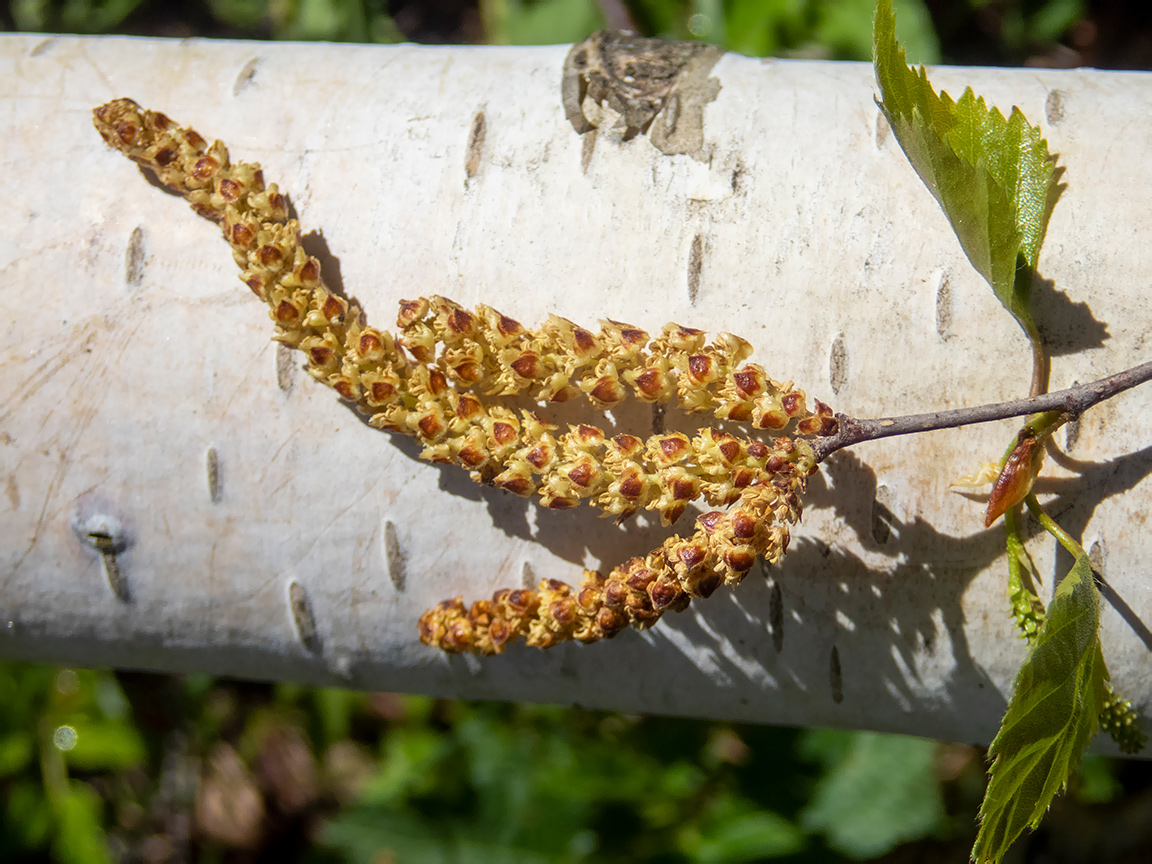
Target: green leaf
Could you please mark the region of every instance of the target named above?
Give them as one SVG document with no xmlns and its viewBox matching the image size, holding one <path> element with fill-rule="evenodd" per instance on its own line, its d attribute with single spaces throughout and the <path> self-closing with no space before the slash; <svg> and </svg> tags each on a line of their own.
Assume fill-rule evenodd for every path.
<svg viewBox="0 0 1152 864">
<path fill-rule="evenodd" d="M 99 795 L 87 784 L 70 781 L 55 809 L 58 822 L 57 833 L 52 845 L 54 859 L 61 864 L 110 864 L 111 860 L 105 841 L 102 825 L 102 814 L 103 802 Z"/>
<path fill-rule="evenodd" d="M 831 771 L 817 786 L 811 802 L 801 816 L 805 828 L 824 833 L 831 848 L 854 858 L 871 858 L 884 854 L 903 842 L 932 834 L 940 827 L 944 814 L 940 786 L 935 774 L 936 742 L 915 738 L 874 733 L 823 733 L 816 746 L 808 745 L 804 749 L 827 763 Z M 851 743 L 843 752 L 834 744 L 837 734 Z"/>
<path fill-rule="evenodd" d="M 115 722 L 87 721 L 80 717 L 73 727 L 75 733 L 74 744 L 64 754 L 69 767 L 84 770 L 122 770 L 143 765 L 147 755 L 145 744 L 137 729 L 127 722 Z"/>
<path fill-rule="evenodd" d="M 999 862 L 1010 845 L 1026 828 L 1038 825 L 1056 793 L 1065 787 L 1097 725 L 1098 716 L 1105 700 L 1107 676 L 1098 636 L 1099 600 L 1088 558 L 1082 555 L 1059 585 L 1032 648 L 1015 681 L 1014 691 L 1000 730 L 988 751 L 994 759 L 990 772 L 990 781 L 981 809 L 981 828 L 972 854 L 976 862 Z"/>
<path fill-rule="evenodd" d="M 833 59 L 852 60 L 868 60 L 872 50 L 870 29 L 875 9 L 874 0 L 840 0 L 816 4 L 817 21 L 811 36 L 817 44 L 831 48 Z M 910 56 L 923 63 L 938 63 L 940 59 L 940 48 L 930 15 L 922 0 L 895 0 L 897 35 Z"/>
<path fill-rule="evenodd" d="M 711 801 L 701 824 L 686 824 L 680 832 L 680 846 L 696 864 L 735 864 L 741 862 L 794 855 L 805 847 L 805 839 L 802 830 L 796 825 L 777 813 L 760 809 L 751 801 L 735 795 L 720 794 Z"/>
<path fill-rule="evenodd" d="M 1054 161 L 1038 131 L 1015 106 L 1008 119 L 967 88 L 958 101 L 932 87 L 923 66 L 915 71 L 906 65 L 904 52 L 896 40 L 891 0 L 878 0 L 874 32 L 874 67 L 882 98 L 881 107 L 907 158 L 943 209 L 971 263 L 989 283 L 997 297 L 1035 343 L 1039 337 L 1030 310 L 1030 288 L 1055 196 Z"/>
</svg>

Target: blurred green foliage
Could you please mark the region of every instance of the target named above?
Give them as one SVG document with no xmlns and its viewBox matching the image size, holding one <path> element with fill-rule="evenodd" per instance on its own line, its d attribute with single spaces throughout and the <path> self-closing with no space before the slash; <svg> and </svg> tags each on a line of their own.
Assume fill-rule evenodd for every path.
<svg viewBox="0 0 1152 864">
<path fill-rule="evenodd" d="M 735 864 L 754 861 L 821 862 L 876 860 L 899 849 L 922 860 L 964 860 L 975 832 L 975 811 L 984 790 L 983 751 L 906 737 L 831 730 L 802 730 L 630 715 L 547 706 L 452 702 L 425 697 L 122 672 L 71 670 L 31 664 L 0 664 L 0 861 L 108 864 L 119 861 L 275 861 L 325 864 L 563 862 Z M 1091 756 L 1064 807 L 1103 813 L 1126 793 L 1115 760 Z"/>
<path fill-rule="evenodd" d="M 431 37 L 438 41 L 462 40 L 515 45 L 571 43 L 606 25 L 606 8 L 623 13 L 643 34 L 678 39 L 701 39 L 749 56 L 785 56 L 864 61 L 870 60 L 873 0 L 620 0 L 606 4 L 593 0 L 232 0 L 11 0 L 8 12 L 9 25 L 24 31 L 92 33 L 119 32 L 189 35 L 199 33 L 233 37 L 390 43 Z M 953 3 L 933 3 L 937 24 L 951 32 L 977 21 L 994 22 L 1001 61 L 1019 63 L 1058 44 L 1086 14 L 1085 0 L 959 0 Z M 925 0 L 896 0 L 897 34 L 912 63 L 939 63 L 944 55 Z"/>
<path fill-rule="evenodd" d="M 213 861 L 230 850 L 274 850 L 294 837 L 307 839 L 282 860 L 361 862 L 670 862 L 817 861 L 868 858 L 912 839 L 950 832 L 935 771 L 937 745 L 916 739 L 822 730 L 808 731 L 642 717 L 547 706 L 453 703 L 422 697 L 221 681 L 202 676 L 171 677 L 0 663 L 0 861 L 23 861 L 45 852 L 62 864 L 93 864 L 136 859 L 159 844 L 175 859 Z M 190 827 L 181 838 L 167 830 L 177 815 Z"/>
</svg>

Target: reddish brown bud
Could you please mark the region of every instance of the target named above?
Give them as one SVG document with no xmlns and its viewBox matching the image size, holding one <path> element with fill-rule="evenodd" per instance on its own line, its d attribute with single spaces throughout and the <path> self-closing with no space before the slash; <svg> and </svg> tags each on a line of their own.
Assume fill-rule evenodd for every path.
<svg viewBox="0 0 1152 864">
<path fill-rule="evenodd" d="M 731 549 L 726 552 L 724 556 L 724 561 L 731 570 L 737 573 L 745 573 L 755 564 L 756 556 L 745 550 L 741 549 Z"/>
<path fill-rule="evenodd" d="M 608 407 L 614 406 L 626 396 L 626 392 L 620 382 L 611 376 L 602 376 L 596 383 L 588 394 L 594 401 L 603 406 Z"/>
<path fill-rule="evenodd" d="M 637 500 L 643 493 L 645 485 L 643 479 L 635 469 L 631 469 L 625 478 L 620 482 L 619 489 L 620 495 L 629 500 Z"/>
<path fill-rule="evenodd" d="M 335 355 L 333 351 L 326 346 L 313 346 L 309 351 L 309 357 L 313 366 L 322 367 L 330 363 L 335 361 Z"/>
<path fill-rule="evenodd" d="M 513 632 L 508 622 L 501 618 L 497 617 L 492 619 L 488 629 L 489 636 L 494 647 L 498 653 L 512 636 Z"/>
<path fill-rule="evenodd" d="M 458 457 L 461 464 L 470 469 L 474 469 L 485 463 L 488 458 L 487 453 L 474 445 L 468 444 L 459 451 Z"/>
<path fill-rule="evenodd" d="M 739 458 L 741 453 L 740 443 L 730 436 L 726 436 L 716 444 L 719 451 L 726 461 L 731 464 Z"/>
<path fill-rule="evenodd" d="M 573 338 L 576 349 L 581 354 L 587 354 L 594 350 L 597 346 L 597 342 L 591 333 L 579 327 L 573 328 Z"/>
<path fill-rule="evenodd" d="M 447 632 L 441 641 L 441 646 L 445 651 L 456 653 L 467 651 L 472 645 L 472 627 L 466 620 L 457 620 L 449 627 Z"/>
<path fill-rule="evenodd" d="M 457 416 L 465 421 L 483 414 L 483 408 L 479 400 L 467 394 L 461 394 L 457 405 L 456 412 Z"/>
<path fill-rule="evenodd" d="M 417 426 L 422 437 L 428 441 L 435 441 L 442 435 L 445 430 L 444 426 L 437 416 L 433 413 L 428 413 L 419 419 Z"/>
<path fill-rule="evenodd" d="M 710 532 L 715 530 L 716 526 L 724 517 L 724 513 L 717 511 L 711 511 L 698 517 L 697 524 L 705 530 Z"/>
<path fill-rule="evenodd" d="M 319 281 L 320 275 L 320 266 L 318 261 L 314 258 L 308 258 L 301 267 L 298 276 L 303 284 L 308 287 L 312 287 Z"/>
<path fill-rule="evenodd" d="M 523 328 L 520 323 L 506 316 L 501 315 L 497 325 L 497 330 L 503 337 L 508 338 L 516 336 L 523 332 Z"/>
<path fill-rule="evenodd" d="M 225 178 L 219 182 L 217 191 L 225 201 L 232 203 L 239 199 L 243 193 L 243 188 L 242 184 L 235 180 L 230 178 Z"/>
<path fill-rule="evenodd" d="M 611 439 L 613 444 L 621 455 L 625 457 L 630 457 L 634 455 L 642 449 L 643 442 L 639 439 L 631 435 L 625 434 L 618 434 Z"/>
<path fill-rule="evenodd" d="M 500 488 L 522 497 L 530 495 L 534 490 L 534 485 L 529 479 L 522 477 L 514 477 L 503 480 L 494 480 L 493 485 Z"/>
<path fill-rule="evenodd" d="M 603 604 L 603 597 L 602 590 L 595 587 L 588 586 L 582 588 L 578 591 L 576 599 L 578 604 L 584 609 L 590 611 L 597 608 Z"/>
<path fill-rule="evenodd" d="M 246 249 L 254 240 L 254 232 L 244 224 L 237 223 L 232 226 L 231 233 L 231 241 L 234 246 Z"/>
<path fill-rule="evenodd" d="M 370 397 L 370 401 L 376 404 L 381 404 L 393 398 L 397 393 L 396 389 L 392 384 L 381 381 L 376 381 L 371 384 L 369 389 Z"/>
<path fill-rule="evenodd" d="M 550 466 L 555 457 L 555 453 L 552 447 L 545 442 L 541 442 L 534 447 L 524 458 L 531 466 L 539 471 L 543 471 Z"/>
<path fill-rule="evenodd" d="M 448 328 L 453 332 L 459 334 L 470 334 L 474 328 L 474 316 L 465 310 L 461 309 L 455 309 L 449 318 L 448 323 Z"/>
<path fill-rule="evenodd" d="M 266 244 L 258 249 L 256 253 L 256 257 L 260 264 L 266 267 L 270 267 L 280 262 L 283 258 L 283 254 L 280 249 L 275 246 Z"/>
<path fill-rule="evenodd" d="M 658 442 L 661 451 L 666 458 L 668 462 L 673 462 L 686 455 L 689 451 L 689 443 L 683 436 L 675 435 L 661 437 Z"/>
<path fill-rule="evenodd" d="M 295 323 L 299 320 L 300 316 L 299 310 L 291 303 L 287 300 L 282 300 L 278 305 L 275 311 L 275 318 L 278 323 L 285 324 L 291 324 Z M 322 365 L 322 361 L 318 361 L 315 365 Z"/>
<path fill-rule="evenodd" d="M 733 514 L 731 521 L 734 537 L 741 540 L 746 540 L 754 537 L 756 532 L 757 525 L 757 521 L 747 513 L 742 511 L 738 511 Z"/>
<path fill-rule="evenodd" d="M 493 613 L 493 606 L 490 600 L 478 600 L 473 602 L 468 612 L 468 618 L 470 623 L 483 625 L 490 621 Z"/>
<path fill-rule="evenodd" d="M 368 330 L 361 334 L 357 344 L 357 349 L 360 355 L 368 357 L 383 351 L 383 346 L 379 335 L 375 332 Z"/>
<path fill-rule="evenodd" d="M 624 629 L 628 623 L 627 617 L 617 609 L 601 608 L 596 615 L 596 625 L 605 638 L 612 638 Z"/>
<path fill-rule="evenodd" d="M 988 502 L 984 523 L 985 527 L 989 527 L 1008 510 L 1021 502 L 1030 492 L 1041 467 L 1043 455 L 1043 448 L 1030 430 L 1025 429 L 1018 435 L 1018 442 L 1010 454 L 994 483 Z"/>
<path fill-rule="evenodd" d="M 163 167 L 168 165 L 177 158 L 177 153 L 171 146 L 165 146 L 158 149 L 153 157 L 156 163 Z"/>
<path fill-rule="evenodd" d="M 634 328 L 625 328 L 620 331 L 620 336 L 623 342 L 633 346 L 641 347 L 648 341 L 648 335 L 645 331 Z"/>
<path fill-rule="evenodd" d="M 629 591 L 624 582 L 617 578 L 610 578 L 604 587 L 603 592 L 604 604 L 609 607 L 622 607 L 629 595 Z"/>
<path fill-rule="evenodd" d="M 502 445 L 506 445 L 516 440 L 517 434 L 515 427 L 506 422 L 497 421 L 493 423 L 492 431 L 493 437 L 497 444 Z"/>
<path fill-rule="evenodd" d="M 706 383 L 711 380 L 712 373 L 714 364 L 712 358 L 706 355 L 692 355 L 688 361 L 688 368 L 689 376 L 696 384 Z"/>
<path fill-rule="evenodd" d="M 667 578 L 659 578 L 649 587 L 648 592 L 653 607 L 657 610 L 665 610 L 672 606 L 684 593 L 679 583 Z"/>
<path fill-rule="evenodd" d="M 635 377 L 634 382 L 638 390 L 645 396 L 649 398 L 657 398 L 665 389 L 665 376 L 661 370 L 654 368 L 649 368 L 644 370 Z"/>
<path fill-rule="evenodd" d="M 733 471 L 731 477 L 732 486 L 736 489 L 744 489 L 756 479 L 757 472 L 752 469 L 746 468 L 738 468 Z"/>
<path fill-rule="evenodd" d="M 706 549 L 702 544 L 687 542 L 678 550 L 678 556 L 684 566 L 690 569 L 696 567 L 701 564 L 706 560 Z"/>
<path fill-rule="evenodd" d="M 405 300 L 401 300 L 399 306 L 399 310 L 397 318 L 397 326 L 402 329 L 406 329 L 422 318 L 427 312 L 428 307 L 427 300 L 421 298 L 415 301 Z"/>
<path fill-rule="evenodd" d="M 329 321 L 342 321 L 347 309 L 347 304 L 340 298 L 334 295 L 329 294 L 324 300 L 321 306 L 321 312 Z"/>
<path fill-rule="evenodd" d="M 597 427 L 584 424 L 580 424 L 574 431 L 575 438 L 582 444 L 588 444 L 597 443 L 603 440 L 603 431 Z"/>
<path fill-rule="evenodd" d="M 474 384 L 482 380 L 484 375 L 482 367 L 474 361 L 466 360 L 453 367 L 453 371 L 457 379 L 468 384 Z"/>
<path fill-rule="evenodd" d="M 766 388 L 766 381 L 763 371 L 754 366 L 746 366 L 733 375 L 733 379 L 740 393 L 746 398 L 754 398 L 760 395 Z"/>
<path fill-rule="evenodd" d="M 116 134 L 124 146 L 133 145 L 139 132 L 139 128 L 133 123 L 128 121 L 124 121 L 115 125 L 115 130 Z"/>
<path fill-rule="evenodd" d="M 199 181 L 205 181 L 212 177 L 219 167 L 219 163 L 213 158 L 209 156 L 204 156 L 197 160 L 189 173 L 195 179 Z"/>
<path fill-rule="evenodd" d="M 633 572 L 627 577 L 626 582 L 629 588 L 639 591 L 647 591 L 648 587 L 656 578 L 656 574 L 647 569 L 641 568 Z"/>
<path fill-rule="evenodd" d="M 537 609 L 538 599 L 536 592 L 528 589 L 515 589 L 510 592 L 505 599 L 507 606 L 515 615 L 520 616 L 529 614 Z"/>
<path fill-rule="evenodd" d="M 537 377 L 539 368 L 539 357 L 535 352 L 529 351 L 525 351 L 514 361 L 510 365 L 513 370 L 517 374 L 526 379 L 533 379 Z"/>
<path fill-rule="evenodd" d="M 594 470 L 592 466 L 586 463 L 582 463 L 568 472 L 569 479 L 576 485 L 581 488 L 587 488 L 591 483 L 594 477 Z"/>
</svg>

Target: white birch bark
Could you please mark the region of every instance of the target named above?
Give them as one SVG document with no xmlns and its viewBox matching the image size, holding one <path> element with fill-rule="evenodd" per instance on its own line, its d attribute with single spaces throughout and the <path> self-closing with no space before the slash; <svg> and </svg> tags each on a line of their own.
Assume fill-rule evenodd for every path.
<svg viewBox="0 0 1152 864">
<path fill-rule="evenodd" d="M 722 58 L 712 71 L 721 88 L 704 110 L 702 150 L 667 156 L 644 134 L 625 142 L 617 130 L 580 137 L 561 107 L 561 72 L 567 48 L 426 48 L 3 36 L 0 40 L 0 165 L 7 174 L 0 218 L 0 296 L 8 320 L 0 348 L 0 654 L 9 657 L 277 679 L 477 698 L 543 701 L 761 722 L 858 727 L 985 742 L 994 734 L 1024 650 L 1007 614 L 1002 529 L 981 529 L 981 502 L 948 491 L 950 481 L 999 456 L 1017 427 L 1011 422 L 866 444 L 832 458 L 810 485 L 808 509 L 785 560 L 644 633 L 628 631 L 609 643 L 538 651 L 516 646 L 499 658 L 448 657 L 417 642 L 416 619 L 428 605 L 462 593 L 468 601 L 531 576 L 577 581 L 583 566 L 605 570 L 660 543 L 667 531 L 642 519 L 620 529 L 588 508 L 554 513 L 416 459 L 417 446 L 371 429 L 276 350 L 265 308 L 239 281 L 218 229 L 151 185 L 92 130 L 90 109 L 124 95 L 227 142 L 235 160 L 258 160 L 290 196 L 306 230 L 322 231 L 325 276 L 361 302 L 376 325 L 390 327 L 398 299 L 439 292 L 468 305 L 483 301 L 532 326 L 552 311 L 588 326 L 607 316 L 655 331 L 668 321 L 745 336 L 768 372 L 857 417 L 949 408 L 1026 395 L 1031 365 L 1025 339 L 966 260 L 938 208 L 880 120 L 868 65 Z M 1067 172 L 1039 269 L 1058 289 L 1040 291 L 1038 316 L 1054 347 L 1053 389 L 1145 361 L 1152 273 L 1152 77 L 1146 74 L 940 68 L 932 79 L 957 95 L 967 82 L 1004 110 L 1018 104 L 1043 131 Z M 1113 590 L 1102 611 L 1104 649 L 1116 684 L 1148 720 L 1152 698 L 1152 584 L 1146 576 L 1152 389 L 1136 389 L 1090 411 L 1065 441 L 1081 475 L 1050 464 L 1038 489 L 1056 518 L 1090 547 Z M 1070 562 L 1040 535 L 1029 544 L 1049 591 Z M 92 529 L 124 534 L 112 568 L 79 537 Z M 642 405 L 616 411 L 617 429 L 650 433 L 652 410 Z M 556 417 L 605 423 L 584 404 Z"/>
</svg>

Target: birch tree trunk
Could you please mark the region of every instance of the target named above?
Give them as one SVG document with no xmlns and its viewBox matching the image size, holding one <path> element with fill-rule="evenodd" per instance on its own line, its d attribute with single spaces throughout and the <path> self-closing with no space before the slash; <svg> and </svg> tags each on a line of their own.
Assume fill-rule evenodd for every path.
<svg viewBox="0 0 1152 864">
<path fill-rule="evenodd" d="M 861 727 L 977 742 L 993 735 L 1024 652 L 1007 613 L 1002 529 L 982 530 L 980 500 L 949 491 L 950 481 L 1001 455 L 1017 426 L 1010 422 L 870 443 L 832 457 L 810 484 L 805 518 L 784 561 L 641 633 L 626 631 L 610 643 L 536 651 L 519 646 L 498 657 L 444 656 L 417 641 L 416 618 L 443 597 L 476 598 L 549 575 L 569 582 L 657 546 L 669 532 L 643 517 L 620 529 L 588 508 L 556 513 L 417 459 L 418 446 L 368 427 L 272 342 L 265 308 L 239 281 L 218 229 L 151 185 L 93 132 L 90 109 L 124 95 L 227 142 L 235 159 L 257 160 L 290 197 L 330 282 L 359 300 L 376 326 L 390 327 L 398 300 L 433 293 L 494 306 L 528 326 L 554 312 L 590 327 L 607 317 L 656 331 L 668 321 L 747 337 L 767 371 L 848 414 L 862 417 L 958 407 L 1026 395 L 1032 367 L 1027 342 L 964 257 L 941 211 L 905 160 L 876 107 L 870 66 L 723 56 L 634 138 L 599 115 L 600 128 L 580 134 L 561 102 L 566 46 L 538 48 L 387 47 L 0 36 L 5 206 L 0 212 L 0 295 L 8 318 L 0 358 L 0 653 L 8 657 L 308 682 L 474 698 L 541 701 L 771 723 Z M 936 69 L 932 80 L 957 96 L 967 83 L 1005 110 L 1017 104 L 1042 130 L 1068 172 L 1041 261 L 1037 316 L 1054 351 L 1053 390 L 1145 361 L 1152 273 L 1152 76 L 1091 71 Z M 1114 683 L 1148 720 L 1152 694 L 1148 514 L 1152 389 L 1142 387 L 1091 410 L 1063 439 L 1073 469 L 1050 464 L 1038 488 L 1060 523 L 1083 538 L 1109 585 L 1101 632 Z M 608 422 L 582 403 L 554 416 L 647 435 L 660 420 L 647 405 L 620 408 Z M 1032 530 L 1046 597 L 1071 562 Z"/>
</svg>

